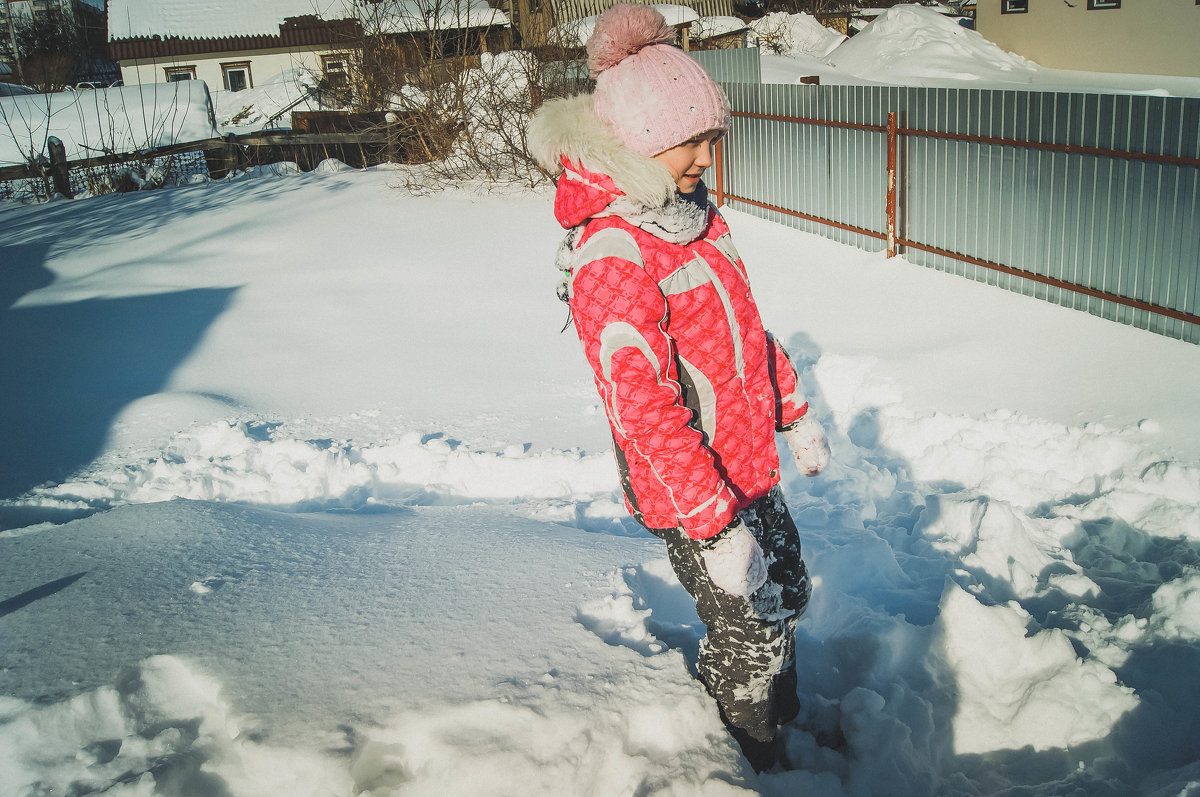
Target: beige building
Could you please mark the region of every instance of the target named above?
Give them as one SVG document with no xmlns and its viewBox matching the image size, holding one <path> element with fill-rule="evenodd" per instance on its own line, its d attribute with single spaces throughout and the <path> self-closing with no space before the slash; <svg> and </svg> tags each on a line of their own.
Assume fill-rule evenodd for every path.
<svg viewBox="0 0 1200 797">
<path fill-rule="evenodd" d="M 1002 48 L 1030 59 L 1045 67 L 1091 71 L 1200 77 L 1200 0 L 1011 0 L 977 0 L 975 28 L 978 32 Z"/>
</svg>

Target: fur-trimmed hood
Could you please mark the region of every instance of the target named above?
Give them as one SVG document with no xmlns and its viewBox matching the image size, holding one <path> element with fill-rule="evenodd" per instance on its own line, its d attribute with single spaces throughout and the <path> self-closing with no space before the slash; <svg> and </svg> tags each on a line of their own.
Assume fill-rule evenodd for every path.
<svg viewBox="0 0 1200 797">
<path fill-rule="evenodd" d="M 668 168 L 658 161 L 625 147 L 594 113 L 591 94 L 547 101 L 534 115 L 529 124 L 527 139 L 531 153 L 548 172 L 560 173 L 554 213 L 564 228 L 574 228 L 591 218 L 618 215 L 631 224 L 672 243 L 686 244 L 702 236 L 707 225 L 707 201 L 689 201 L 678 194 L 674 180 Z"/>
</svg>

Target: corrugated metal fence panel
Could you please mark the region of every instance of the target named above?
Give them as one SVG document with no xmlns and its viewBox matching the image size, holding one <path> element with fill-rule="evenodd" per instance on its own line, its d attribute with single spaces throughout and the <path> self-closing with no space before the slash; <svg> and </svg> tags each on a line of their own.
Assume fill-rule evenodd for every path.
<svg viewBox="0 0 1200 797">
<path fill-rule="evenodd" d="M 1200 316 L 1200 171 L 1197 167 L 909 135 L 901 137 L 901 202 L 898 233 L 907 240 Z M 885 126 L 888 111 L 899 111 L 901 128 L 1196 158 L 1200 156 L 1200 99 L 960 89 L 835 86 L 727 84 L 725 88 L 734 111 Z M 881 133 L 735 116 L 724 149 L 724 188 L 729 194 L 881 233 L 885 223 L 886 137 Z M 1200 344 L 1200 326 L 955 259 L 908 248 L 907 260 Z M 870 250 L 883 249 L 881 240 L 731 200 L 741 210 Z M 718 62 L 751 50 L 703 53 L 705 68 L 722 75 Z"/>
<path fill-rule="evenodd" d="M 876 166 L 886 161 L 886 138 L 882 133 L 834 128 L 826 126 L 735 116 L 726 140 L 723 181 L 726 192 L 782 208 L 883 234 L 886 173 Z M 886 90 L 875 87 L 838 87 L 732 84 L 724 86 L 734 109 L 769 116 L 833 119 L 878 125 L 878 120 L 865 121 L 887 102 Z M 878 248 L 877 238 L 730 200 L 733 205 L 759 216 L 863 248 Z M 834 88 L 855 88 L 859 94 L 849 95 Z"/>
<path fill-rule="evenodd" d="M 689 53 L 696 61 L 700 63 L 714 80 L 721 83 L 761 83 L 761 72 L 759 50 L 755 48 L 736 48 L 724 50 L 715 50 L 693 51 Z"/>
<path fill-rule="evenodd" d="M 900 221 L 903 238 L 1191 314 L 1200 314 L 1200 170 L 1194 167 L 1102 156 L 916 137 L 907 137 L 903 173 L 906 202 Z M 907 128 L 1197 158 L 1200 147 L 1200 99 L 991 91 L 909 89 L 902 107 Z M 910 260 L 1173 337 L 1200 343 L 1199 326 L 1157 314 L 911 249 L 905 255 Z"/>
</svg>

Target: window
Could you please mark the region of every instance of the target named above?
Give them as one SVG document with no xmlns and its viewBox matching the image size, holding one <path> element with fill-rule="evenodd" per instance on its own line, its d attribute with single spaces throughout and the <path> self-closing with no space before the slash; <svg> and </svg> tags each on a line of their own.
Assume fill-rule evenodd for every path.
<svg viewBox="0 0 1200 797">
<path fill-rule="evenodd" d="M 1121 9 L 1121 0 L 1088 0 L 1087 7 L 1088 10 L 1116 9 Z"/>
<path fill-rule="evenodd" d="M 196 79 L 196 67 L 194 66 L 164 67 L 167 82 L 173 82 Z"/>
<path fill-rule="evenodd" d="M 323 75 L 329 86 L 335 88 L 340 88 L 345 86 L 348 81 L 347 62 L 345 57 L 338 55 L 330 55 L 328 56 L 321 56 Z"/>
<path fill-rule="evenodd" d="M 1028 12 L 1028 0 L 1002 0 L 1001 9 L 1001 14 L 1015 14 Z"/>
<path fill-rule="evenodd" d="M 252 87 L 250 67 L 250 62 L 245 61 L 221 64 L 224 89 L 234 92 L 241 91 Z"/>
</svg>

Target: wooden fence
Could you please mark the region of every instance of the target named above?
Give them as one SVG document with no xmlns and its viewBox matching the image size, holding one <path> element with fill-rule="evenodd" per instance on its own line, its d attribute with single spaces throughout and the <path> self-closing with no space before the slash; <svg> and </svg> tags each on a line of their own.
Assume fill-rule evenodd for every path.
<svg viewBox="0 0 1200 797">
<path fill-rule="evenodd" d="M 313 123 L 307 129 L 258 132 L 203 140 L 120 155 L 108 155 L 68 161 L 57 159 L 51 146 L 51 158 L 42 164 L 0 167 L 0 196 L 15 194 L 14 184 L 33 183 L 34 193 L 46 197 L 56 193 L 69 197 L 94 189 L 98 182 L 103 182 L 108 190 L 135 190 L 139 185 L 121 177 L 132 166 L 155 165 L 177 180 L 190 174 L 203 174 L 218 180 L 235 171 L 273 162 L 294 161 L 303 172 L 313 169 L 323 160 L 335 158 L 355 167 L 364 167 L 386 162 L 403 162 L 408 159 L 407 150 L 408 135 L 401 123 L 388 121 L 382 117 L 378 120 L 371 120 L 359 130 L 328 130 L 339 125 Z"/>
</svg>

